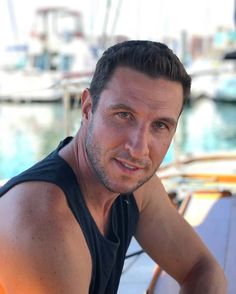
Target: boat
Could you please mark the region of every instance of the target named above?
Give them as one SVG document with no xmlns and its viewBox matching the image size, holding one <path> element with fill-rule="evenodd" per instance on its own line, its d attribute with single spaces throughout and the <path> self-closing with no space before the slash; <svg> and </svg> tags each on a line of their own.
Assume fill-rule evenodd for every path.
<svg viewBox="0 0 236 294">
<path fill-rule="evenodd" d="M 189 71 L 192 77 L 192 83 L 190 101 L 191 102 L 201 98 L 208 98 L 216 101 L 231 102 L 236 102 L 236 62 L 234 54 L 229 55 L 226 54 L 222 59 L 215 61 L 215 60 L 204 65 L 204 67 L 201 66 L 196 69 L 193 68 Z M 229 58 L 225 58 L 226 55 Z"/>
<path fill-rule="evenodd" d="M 95 65 L 96 58 L 84 33 L 82 22 L 82 16 L 80 12 L 68 8 L 55 6 L 57 7 L 41 7 L 36 11 L 35 20 L 35 24 L 28 42 L 25 54 L 25 62 L 23 68 L 14 68 L 12 64 L 10 68 L 0 70 L 0 101 L 6 101 L 23 102 L 27 101 L 44 102 L 58 101 L 62 100 L 63 94 L 63 89 L 61 86 L 61 81 L 68 81 L 75 76 L 79 77 L 86 76 L 88 81 L 86 85 L 90 82 Z"/>
<path fill-rule="evenodd" d="M 228 280 L 228 293 L 232 294 L 236 293 L 236 266 L 235 268 L 236 256 L 235 249 L 236 243 L 236 152 L 218 152 L 215 153 L 189 157 L 161 166 L 157 173 L 162 180 L 171 200 L 178 210 L 181 215 L 190 223 L 211 251 L 225 271 L 226 276 Z M 125 293 L 125 288 L 129 289 L 129 293 L 168 294 L 175 294 L 179 293 L 179 286 L 177 282 L 150 259 L 142 250 L 135 240 L 132 240 L 127 255 L 127 260 L 125 261 L 124 272 L 121 278 L 121 284 L 118 293 Z"/>
</svg>

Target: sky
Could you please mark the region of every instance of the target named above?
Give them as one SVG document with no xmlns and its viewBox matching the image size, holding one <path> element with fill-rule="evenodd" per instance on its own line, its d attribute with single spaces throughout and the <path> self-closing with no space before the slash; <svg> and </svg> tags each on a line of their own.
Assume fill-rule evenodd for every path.
<svg viewBox="0 0 236 294">
<path fill-rule="evenodd" d="M 113 34 L 126 35 L 130 38 L 139 39 L 150 39 L 157 40 L 163 36 L 178 36 L 183 29 L 190 34 L 195 34 L 210 35 L 220 26 L 234 28 L 233 19 L 234 0 L 35 0 L 31 1 L 27 0 L 0 0 L 0 46 L 7 43 L 11 42 L 13 37 L 12 28 L 9 15 L 8 5 L 12 5 L 15 23 L 18 33 L 19 39 L 23 40 L 29 33 L 32 29 L 34 18 L 35 8 L 49 6 L 68 6 L 76 9 L 82 12 L 84 25 L 86 34 L 90 36 L 99 35 L 104 31 L 104 21 L 107 2 L 110 3 L 110 15 L 107 26 L 107 33 L 110 34 L 113 30 Z M 117 24 L 114 29 L 114 23 L 117 16 Z M 118 5 L 120 5 L 120 13 L 117 12 Z"/>
</svg>

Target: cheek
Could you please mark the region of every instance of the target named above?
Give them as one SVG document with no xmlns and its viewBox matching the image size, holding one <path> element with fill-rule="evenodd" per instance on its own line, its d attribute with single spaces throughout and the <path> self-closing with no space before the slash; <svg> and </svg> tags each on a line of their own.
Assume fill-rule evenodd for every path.
<svg viewBox="0 0 236 294">
<path fill-rule="evenodd" d="M 163 145 L 162 149 L 163 155 L 164 158 L 171 144 L 172 140 L 172 138 L 170 139 L 169 140 L 164 142 Z"/>
<path fill-rule="evenodd" d="M 98 128 L 99 131 L 102 137 L 104 137 L 104 139 L 112 145 L 121 145 L 123 141 L 124 142 L 127 135 L 127 130 L 124 130 L 126 129 L 120 127 L 113 123 L 105 121 L 106 122 L 101 122 Z"/>
<path fill-rule="evenodd" d="M 119 137 L 116 132 L 115 132 L 106 126 L 101 123 L 96 125 L 95 124 L 91 135 L 91 144 L 94 145 L 94 148 L 99 147 L 101 153 L 104 156 L 109 154 L 121 144 L 121 141 Z"/>
<path fill-rule="evenodd" d="M 171 143 L 171 140 L 167 140 L 161 141 L 163 140 L 157 140 L 152 146 L 150 150 L 150 153 L 153 159 L 153 160 L 158 162 L 162 161 L 166 154 L 168 150 Z"/>
</svg>

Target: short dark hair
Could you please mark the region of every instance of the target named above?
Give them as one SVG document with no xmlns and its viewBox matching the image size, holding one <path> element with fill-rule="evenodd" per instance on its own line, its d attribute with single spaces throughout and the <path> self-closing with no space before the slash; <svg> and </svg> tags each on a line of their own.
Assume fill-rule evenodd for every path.
<svg viewBox="0 0 236 294">
<path fill-rule="evenodd" d="M 97 63 L 96 67 L 90 86 L 90 92 L 93 102 L 93 110 L 95 110 L 101 93 L 111 78 L 116 68 L 120 66 L 125 66 L 145 74 L 153 78 L 165 78 L 170 80 L 179 82 L 182 84 L 185 103 L 190 93 L 191 82 L 191 78 L 187 73 L 183 65 L 173 51 L 164 44 L 152 41 L 136 40 L 130 40 L 114 45 L 106 50 Z"/>
</svg>

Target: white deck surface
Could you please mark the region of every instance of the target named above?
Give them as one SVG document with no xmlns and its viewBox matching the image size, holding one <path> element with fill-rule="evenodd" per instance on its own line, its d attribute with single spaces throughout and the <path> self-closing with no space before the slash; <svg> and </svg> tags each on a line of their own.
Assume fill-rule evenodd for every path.
<svg viewBox="0 0 236 294">
<path fill-rule="evenodd" d="M 126 260 L 121 278 L 120 285 L 118 290 L 118 294 L 144 294 L 151 280 L 155 266 L 155 263 L 150 259 L 146 253 L 143 253 L 135 257 L 132 257 Z M 132 253 L 141 249 L 138 243 L 133 239 L 128 250 L 127 254 Z"/>
</svg>

